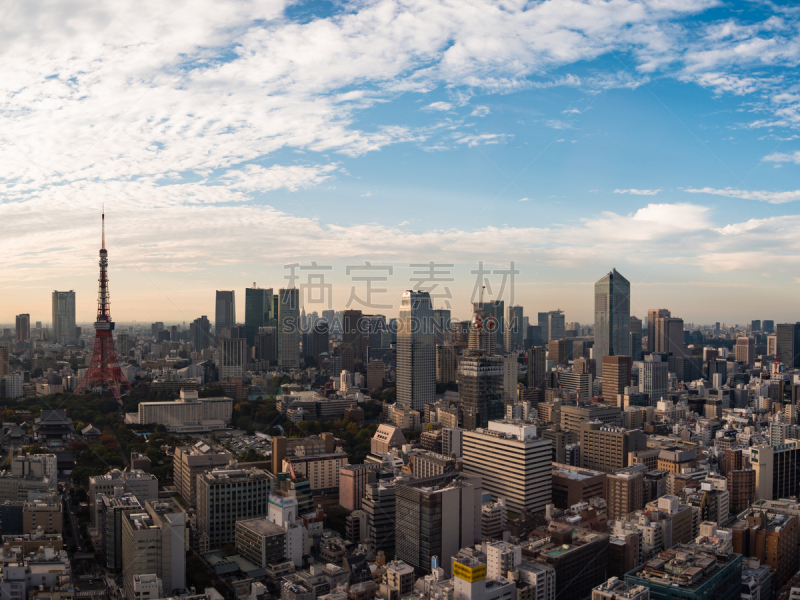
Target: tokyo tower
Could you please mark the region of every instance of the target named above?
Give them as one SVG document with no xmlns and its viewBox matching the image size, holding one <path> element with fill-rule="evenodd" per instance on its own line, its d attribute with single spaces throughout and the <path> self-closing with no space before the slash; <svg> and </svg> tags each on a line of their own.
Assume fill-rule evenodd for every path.
<svg viewBox="0 0 800 600">
<path fill-rule="evenodd" d="M 107 269 L 108 265 L 107 251 L 105 247 L 104 222 L 104 211 L 102 218 L 102 244 L 99 254 L 100 275 L 99 280 L 98 314 L 94 326 L 96 333 L 92 359 L 89 367 L 77 388 L 76 394 L 80 394 L 87 386 L 92 387 L 106 386 L 112 391 L 118 402 L 122 403 L 120 388 L 124 386 L 131 390 L 130 383 L 122 373 L 115 350 L 112 332 L 115 326 L 111 319 Z"/>
</svg>

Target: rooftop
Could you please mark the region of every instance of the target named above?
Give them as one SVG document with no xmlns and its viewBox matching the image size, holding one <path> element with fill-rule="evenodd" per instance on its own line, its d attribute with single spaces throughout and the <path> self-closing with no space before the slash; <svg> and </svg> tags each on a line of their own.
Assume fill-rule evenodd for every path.
<svg viewBox="0 0 800 600">
<path fill-rule="evenodd" d="M 639 580 L 663 585 L 680 587 L 692 590 L 697 590 L 707 583 L 727 566 L 741 559 L 741 555 L 732 553 L 713 553 L 703 549 L 680 544 L 672 548 L 661 552 L 653 558 L 627 575 L 625 579 Z"/>
</svg>

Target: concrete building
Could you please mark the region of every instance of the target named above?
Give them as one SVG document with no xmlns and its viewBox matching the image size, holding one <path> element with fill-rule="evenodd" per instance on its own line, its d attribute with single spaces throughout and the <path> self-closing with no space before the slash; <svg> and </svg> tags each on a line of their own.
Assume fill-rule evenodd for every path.
<svg viewBox="0 0 800 600">
<path fill-rule="evenodd" d="M 378 470 L 381 465 L 377 463 L 365 463 L 363 464 L 349 464 L 340 468 L 339 479 L 339 504 L 348 510 L 353 511 L 361 509 L 362 500 L 365 493 L 367 483 L 372 479 L 374 482 L 374 471 Z"/>
<path fill-rule="evenodd" d="M 431 571 L 433 557 L 439 557 L 443 569 L 449 574 L 451 558 L 457 554 L 462 547 L 473 545 L 481 539 L 481 501 L 482 491 L 480 478 L 465 476 L 451 478 L 430 478 L 397 485 L 396 491 L 395 536 L 396 557 L 419 571 Z"/>
<path fill-rule="evenodd" d="M 52 291 L 52 341 L 63 346 L 70 345 L 74 345 L 77 341 L 75 291 L 70 291 L 66 292 Z"/>
<path fill-rule="evenodd" d="M 626 516 L 631 513 L 644 507 L 644 474 L 647 468 L 643 465 L 628 467 L 615 472 L 608 474 L 606 503 L 608 519 L 615 519 Z"/>
<path fill-rule="evenodd" d="M 278 321 L 277 325 L 278 365 L 284 369 L 300 369 L 300 320 L 299 289 L 295 288 L 279 289 L 278 298 Z"/>
<path fill-rule="evenodd" d="M 282 471 L 287 472 L 291 471 L 306 478 L 309 482 L 311 491 L 317 493 L 331 493 L 338 492 L 340 484 L 340 469 L 348 464 L 347 452 L 339 451 L 327 454 L 307 456 L 299 455 L 284 458 Z"/>
<path fill-rule="evenodd" d="M 755 340 L 751 337 L 738 337 L 734 348 L 736 361 L 741 362 L 749 366 L 753 366 L 755 361 Z"/>
<path fill-rule="evenodd" d="M 236 549 L 239 554 L 255 565 L 264 568 L 285 562 L 286 542 L 286 530 L 281 526 L 272 522 L 266 518 L 253 518 L 255 519 L 239 520 L 235 523 Z"/>
<path fill-rule="evenodd" d="M 535 346 L 528 349 L 527 354 L 527 384 L 528 388 L 541 388 L 545 387 L 545 380 L 547 375 L 546 350 L 543 346 Z"/>
<path fill-rule="evenodd" d="M 603 356 L 602 394 L 604 401 L 611 404 L 617 404 L 617 395 L 625 395 L 625 388 L 631 385 L 631 379 L 632 361 L 630 356 Z"/>
<path fill-rule="evenodd" d="M 586 403 L 575 406 L 565 405 L 561 406 L 561 411 L 560 424 L 562 429 L 574 431 L 579 431 L 582 423 L 593 421 L 597 421 L 607 425 L 621 426 L 621 407 L 604 404 L 590 404 Z"/>
<path fill-rule="evenodd" d="M 650 406 L 655 405 L 658 401 L 667 396 L 668 389 L 668 363 L 662 359 L 662 355 L 656 354 L 651 354 L 646 356 L 644 361 L 639 363 L 639 391 L 647 396 L 650 400 Z"/>
<path fill-rule="evenodd" d="M 783 444 L 771 446 L 756 446 L 750 448 L 750 463 L 755 472 L 756 484 L 756 499 L 763 500 L 770 500 L 789 497 L 797 494 L 800 483 L 800 471 L 797 467 L 800 462 L 800 442 L 792 440 Z"/>
<path fill-rule="evenodd" d="M 592 593 L 591 600 L 650 600 L 650 589 L 641 585 L 630 585 L 621 580 L 616 577 L 612 577 L 607 581 L 592 589 Z"/>
<path fill-rule="evenodd" d="M 798 557 L 798 516 L 776 513 L 765 510 L 751 508 L 741 514 L 731 528 L 733 551 L 747 557 L 755 558 L 774 569 L 774 588 L 778 589 L 785 585 L 797 571 Z"/>
<path fill-rule="evenodd" d="M 436 345 L 436 383 L 442 384 L 453 383 L 456 381 L 457 367 L 458 347 L 450 344 Z"/>
<path fill-rule="evenodd" d="M 367 484 L 362 502 L 362 510 L 366 513 L 367 523 L 367 535 L 372 551 L 394 551 L 395 543 L 396 487 L 392 484 L 381 482 Z"/>
<path fill-rule="evenodd" d="M 129 600 L 135 600 L 134 577 L 138 575 L 153 574 L 163 581 L 163 588 L 166 595 L 172 595 L 175 590 L 186 589 L 185 572 L 185 545 L 186 515 L 174 501 L 156 501 L 148 500 L 145 504 L 146 512 L 132 513 L 126 514 L 122 524 L 122 553 L 124 593 Z"/>
<path fill-rule="evenodd" d="M 22 510 L 22 533 L 33 533 L 39 528 L 46 534 L 63 533 L 63 510 L 60 495 L 53 493 L 31 495 L 28 501 L 24 502 Z"/>
<path fill-rule="evenodd" d="M 561 428 L 559 424 L 553 424 L 548 428 L 540 431 L 540 434 L 543 439 L 550 439 L 552 446 L 552 462 L 562 464 L 566 464 L 566 447 L 571 444 L 576 444 L 578 441 L 578 435 L 577 431 L 571 430 L 565 430 Z"/>
<path fill-rule="evenodd" d="M 646 448 L 647 439 L 645 434 L 638 430 L 627 430 L 622 428 L 604 424 L 598 421 L 581 423 L 579 432 L 581 451 L 580 461 L 581 467 L 611 473 L 628 466 L 628 453 Z"/>
<path fill-rule="evenodd" d="M 272 440 L 272 473 L 276 475 L 284 471 L 284 458 L 319 456 L 320 455 L 338 453 L 342 451 L 343 443 L 330 432 L 326 432 L 319 435 L 314 435 L 304 438 L 296 438 L 288 439 L 282 436 L 274 436 Z"/>
<path fill-rule="evenodd" d="M 576 393 L 579 402 L 589 402 L 593 396 L 593 378 L 591 373 L 585 372 L 572 371 L 558 371 L 558 383 L 564 389 L 571 390 Z"/>
<path fill-rule="evenodd" d="M 488 428 L 463 432 L 463 469 L 465 473 L 482 478 L 484 490 L 489 491 L 494 499 L 504 498 L 510 510 L 517 512 L 524 510 L 532 513 L 544 510 L 546 504 L 550 503 L 552 487 L 551 441 L 537 437 L 537 427 L 528 424 L 506 421 L 490 421 Z"/>
<path fill-rule="evenodd" d="M 180 390 L 180 400 L 165 402 L 141 402 L 138 407 L 138 424 L 161 424 L 170 429 L 180 432 L 181 428 L 187 425 L 195 426 L 200 425 L 216 428 L 230 425 L 232 416 L 233 399 L 226 397 L 199 398 L 196 390 Z"/>
<path fill-rule="evenodd" d="M 409 290 L 403 293 L 397 325 L 397 362 L 396 375 L 397 403 L 404 409 L 422 412 L 425 406 L 434 402 L 436 387 L 436 355 L 433 310 L 429 293 Z"/>
<path fill-rule="evenodd" d="M 216 364 L 220 380 L 224 380 L 230 377 L 243 377 L 247 368 L 248 351 L 247 340 L 243 337 L 227 337 L 219 338 L 219 343 L 216 355 L 217 359 Z"/>
<path fill-rule="evenodd" d="M 213 448 L 203 442 L 198 442 L 192 446 L 176 446 L 173 457 L 173 477 L 174 483 L 183 499 L 192 506 L 196 506 L 197 494 L 197 476 L 215 468 L 227 466 L 234 457 L 231 453 L 221 448 Z"/>
<path fill-rule="evenodd" d="M 670 600 L 677 598 L 688 600 L 714 599 L 719 600 L 739 600 L 741 593 L 742 559 L 741 554 L 713 552 L 682 544 L 661 552 L 654 558 L 625 576 L 625 582 L 630 586 L 641 586 L 649 588 L 651 600 Z"/>
<path fill-rule="evenodd" d="M 391 425 L 381 424 L 376 431 L 371 441 L 371 453 L 376 454 L 385 454 L 389 452 L 393 449 L 398 449 L 407 443 L 406 439 L 400 428 Z"/>
<path fill-rule="evenodd" d="M 552 469 L 552 502 L 557 508 L 566 509 L 580 502 L 587 502 L 593 498 L 606 498 L 607 489 L 607 474 L 599 471 L 594 471 L 574 466 L 553 462 Z"/>
<path fill-rule="evenodd" d="M 114 570 L 122 568 L 122 528 L 124 519 L 131 513 L 143 513 L 145 509 L 133 493 L 123 493 L 122 488 L 116 487 L 112 496 L 98 494 L 97 501 L 100 506 L 98 528 L 101 534 L 102 545 L 107 567 Z"/>
<path fill-rule="evenodd" d="M 210 548 L 218 548 L 235 541 L 235 521 L 266 516 L 269 493 L 276 488 L 275 478 L 271 473 L 257 468 L 247 469 L 238 469 L 234 461 L 229 467 L 217 468 L 197 476 L 197 528 Z"/>
<path fill-rule="evenodd" d="M 114 469 L 107 474 L 89 478 L 89 502 L 93 525 L 97 526 L 100 507 L 96 500 L 99 494 L 103 494 L 109 497 L 115 497 L 115 488 L 122 487 L 122 493 L 132 493 L 143 506 L 148 501 L 154 501 L 158 499 L 158 480 L 154 475 L 138 471 L 121 471 Z"/>
<path fill-rule="evenodd" d="M 236 325 L 235 304 L 235 291 L 224 291 L 216 290 L 215 319 L 215 333 L 218 338 L 230 336 L 230 329 Z"/>
</svg>

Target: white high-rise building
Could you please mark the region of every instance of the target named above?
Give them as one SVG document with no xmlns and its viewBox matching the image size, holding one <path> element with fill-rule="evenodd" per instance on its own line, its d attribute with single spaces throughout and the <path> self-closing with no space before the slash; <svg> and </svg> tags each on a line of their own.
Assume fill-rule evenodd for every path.
<svg viewBox="0 0 800 600">
<path fill-rule="evenodd" d="M 295 288 L 279 289 L 278 316 L 277 332 L 278 338 L 278 363 L 280 367 L 288 369 L 298 369 L 300 365 L 300 321 L 299 290 Z"/>
<path fill-rule="evenodd" d="M 220 381 L 228 377 L 242 377 L 246 369 L 247 357 L 247 344 L 245 338 L 232 338 L 227 337 L 220 338 L 218 352 L 217 365 Z"/>
<path fill-rule="evenodd" d="M 66 345 L 77 342 L 76 326 L 75 291 L 64 292 L 52 291 L 52 312 L 53 340 L 56 344 Z"/>
<path fill-rule="evenodd" d="M 658 354 L 652 354 L 645 357 L 645 361 L 637 363 L 639 366 L 639 392 L 649 395 L 651 405 L 655 404 L 663 398 L 666 398 L 668 390 L 668 363 L 661 360 L 662 356 Z"/>
<path fill-rule="evenodd" d="M 528 424 L 511 421 L 489 421 L 488 428 L 463 432 L 463 469 L 465 473 L 481 477 L 484 490 L 490 492 L 493 499 L 504 498 L 509 508 L 517 513 L 527 509 L 529 514 L 542 511 L 552 498 L 552 453 L 550 440 L 537 437 L 537 427 Z"/>
<path fill-rule="evenodd" d="M 422 412 L 426 404 L 432 404 L 435 398 L 436 370 L 435 338 L 432 306 L 429 293 L 420 291 L 406 291 L 403 295 L 397 326 L 397 364 L 396 375 L 397 403 L 403 408 Z"/>
</svg>

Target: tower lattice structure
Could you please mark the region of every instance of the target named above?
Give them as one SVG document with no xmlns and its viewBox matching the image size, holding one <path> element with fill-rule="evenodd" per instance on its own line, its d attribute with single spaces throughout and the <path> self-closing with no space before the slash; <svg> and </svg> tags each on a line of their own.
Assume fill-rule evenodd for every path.
<svg viewBox="0 0 800 600">
<path fill-rule="evenodd" d="M 92 358 L 89 368 L 79 384 L 76 393 L 82 393 L 87 386 L 92 387 L 103 385 L 109 388 L 121 404 L 121 387 L 131 388 L 130 383 L 122 373 L 114 347 L 113 335 L 114 325 L 110 315 L 110 298 L 108 288 L 108 258 L 105 246 L 104 223 L 104 212 L 102 218 L 102 244 L 99 253 L 99 264 L 100 270 L 97 320 L 94 325 L 96 332 Z"/>
</svg>

